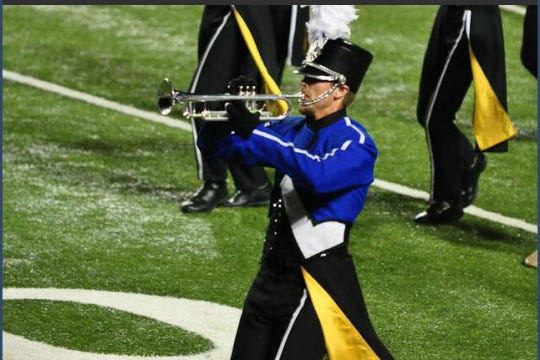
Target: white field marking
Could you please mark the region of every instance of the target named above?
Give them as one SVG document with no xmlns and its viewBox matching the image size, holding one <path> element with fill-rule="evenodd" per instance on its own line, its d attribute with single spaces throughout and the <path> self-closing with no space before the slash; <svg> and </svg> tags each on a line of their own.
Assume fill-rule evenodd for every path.
<svg viewBox="0 0 540 360">
<path fill-rule="evenodd" d="M 176 120 L 151 112 L 138 109 L 102 98 L 78 91 L 67 88 L 56 84 L 20 74 L 3 69 L 3 78 L 41 89 L 47 91 L 71 98 L 79 100 L 98 106 L 132 116 L 188 131 L 191 131 L 191 126 L 183 121 Z"/>
<path fill-rule="evenodd" d="M 505 216 L 500 214 L 484 210 L 473 205 L 464 208 L 464 212 L 468 214 L 491 221 L 500 223 L 509 226 L 521 229 L 532 233 L 537 234 L 537 226 L 526 222 L 522 220 Z M 429 193 L 398 184 L 393 183 L 378 179 L 374 179 L 373 186 L 396 193 L 413 198 L 428 201 L 429 199 Z"/>
<path fill-rule="evenodd" d="M 88 102 L 92 104 L 114 110 L 143 119 L 157 122 L 191 132 L 191 126 L 186 123 L 149 112 L 140 110 L 135 108 L 117 103 L 101 98 L 77 91 L 66 88 L 55 84 L 19 74 L 8 70 L 3 70 L 3 77 L 7 79 L 72 98 Z M 537 234 L 537 226 L 526 222 L 522 220 L 509 217 L 496 213 L 487 211 L 474 206 L 470 206 L 465 209 L 465 213 L 485 219 L 489 221 L 498 222 L 509 226 L 518 228 L 532 233 Z M 375 179 L 373 186 L 403 195 L 419 199 L 428 200 L 429 194 L 423 191 L 411 188 L 398 184 L 378 179 Z M 514 6 L 506 6 L 514 8 Z"/>
<path fill-rule="evenodd" d="M 525 15 L 526 9 L 526 7 L 524 6 L 512 5 L 499 5 L 499 6 L 501 9 L 516 13 L 517 14 L 521 15 Z"/>
<path fill-rule="evenodd" d="M 31 288 L 3 288 L 3 300 L 30 299 L 42 300 L 65 301 L 87 304 L 92 304 L 117 309 L 171 324 L 204 337 L 213 343 L 214 348 L 208 352 L 185 356 L 135 356 L 112 354 L 101 354 L 78 351 L 54 346 L 40 342 L 34 341 L 3 331 L 2 356 L 4 360 L 118 360 L 199 360 L 208 359 L 217 360 L 229 358 L 232 348 L 235 332 L 240 316 L 240 310 L 235 308 L 210 302 L 142 294 L 79 289 Z"/>
</svg>

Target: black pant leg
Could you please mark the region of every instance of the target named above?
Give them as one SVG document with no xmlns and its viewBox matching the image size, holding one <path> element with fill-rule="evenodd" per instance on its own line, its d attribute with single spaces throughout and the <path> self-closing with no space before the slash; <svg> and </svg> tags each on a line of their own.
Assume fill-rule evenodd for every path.
<svg viewBox="0 0 540 360">
<path fill-rule="evenodd" d="M 272 324 L 271 291 L 259 271 L 245 299 L 241 317 L 237 329 L 231 357 L 231 360 L 266 360 L 271 343 L 272 333 Z"/>
<path fill-rule="evenodd" d="M 225 91 L 226 85 L 236 72 L 236 64 L 238 60 L 239 52 L 235 50 L 242 40 L 234 22 L 229 5 L 222 6 L 205 6 L 200 24 L 198 37 L 198 65 L 193 76 L 189 90 L 191 92 L 205 94 L 219 94 Z M 208 157 L 202 154 L 196 145 L 199 132 L 204 122 L 202 119 L 191 120 L 194 151 L 199 179 L 207 181 L 220 182 L 227 180 L 227 164 L 225 160 Z M 220 110 L 224 104 L 216 103 L 210 103 L 203 106 L 210 110 Z M 198 111 L 202 110 L 203 104 L 192 106 Z M 214 126 L 211 122 L 206 126 Z M 233 51 L 229 52 L 229 45 Z"/>
<path fill-rule="evenodd" d="M 221 94 L 227 91 L 227 85 L 230 80 L 243 74 L 248 76 L 257 77 L 258 71 L 250 56 L 233 14 L 230 6 L 205 6 L 199 30 L 199 47 L 198 51 L 199 63 L 191 82 L 190 91 L 203 94 Z M 230 171 L 236 186 L 242 189 L 252 189 L 262 186 L 268 182 L 265 170 L 261 167 L 252 167 L 244 166 L 233 161 L 227 161 L 223 159 L 216 159 L 203 155 L 196 146 L 196 141 L 202 122 L 201 120 L 192 120 L 195 157 L 197 161 L 199 179 L 207 181 L 226 181 L 228 167 L 232 165 L 235 169 Z M 223 103 L 210 103 L 205 105 L 210 110 L 223 110 Z M 262 6 L 258 6 L 262 14 Z M 210 122 L 207 126 L 214 126 Z"/>
<path fill-rule="evenodd" d="M 526 11 L 523 28 L 522 46 L 520 53 L 521 60 L 526 69 L 534 76 L 537 77 L 537 5 L 528 5 Z"/>
<path fill-rule="evenodd" d="M 471 83 L 472 79 L 468 49 L 468 43 L 463 26 L 463 8 L 456 6 L 441 6 L 437 14 L 424 59 L 421 77 L 419 99 L 417 107 L 418 121 L 425 127 L 432 170 L 432 184 L 431 195 L 433 200 L 454 200 L 459 201 L 461 190 L 461 180 L 460 173 L 465 163 L 469 164 L 473 160 L 463 158 L 473 155 L 472 146 L 466 137 L 459 129 L 454 122 L 455 116 L 461 105 Z"/>
<path fill-rule="evenodd" d="M 231 360 L 266 360 L 274 359 L 294 311 L 299 307 L 302 297 L 305 293 L 302 277 L 299 271 L 277 275 L 263 264 L 259 270 L 246 297 L 236 335 Z"/>
<path fill-rule="evenodd" d="M 204 121 L 199 119 L 193 119 L 191 120 L 194 149 L 194 154 L 196 161 L 198 178 L 201 180 L 215 182 L 225 182 L 227 179 L 227 173 L 228 165 L 225 159 L 219 158 L 215 158 L 208 156 L 204 156 L 196 145 L 199 132 L 203 125 L 206 126 L 216 126 L 213 124 L 204 124 Z"/>
<path fill-rule="evenodd" d="M 228 161 L 227 163 L 236 188 L 239 190 L 251 190 L 262 187 L 268 183 L 269 179 L 265 169 L 263 167 L 255 166 L 247 166 L 239 162 L 233 161 Z"/>
<path fill-rule="evenodd" d="M 324 338 L 321 326 L 312 303 L 306 291 L 299 304 L 297 313 L 290 314 L 285 318 L 287 325 L 285 332 L 280 331 L 280 342 L 276 352 L 271 352 L 280 360 L 296 360 L 300 359 L 309 360 L 321 360 L 326 354 L 326 350 Z"/>
</svg>

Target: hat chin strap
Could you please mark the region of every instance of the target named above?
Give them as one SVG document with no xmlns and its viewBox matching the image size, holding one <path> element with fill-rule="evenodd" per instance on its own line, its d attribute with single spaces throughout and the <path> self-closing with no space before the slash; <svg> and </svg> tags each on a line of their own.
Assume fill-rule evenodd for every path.
<svg viewBox="0 0 540 360">
<path fill-rule="evenodd" d="M 302 97 L 298 100 L 301 106 L 309 106 L 317 103 L 325 99 L 331 95 L 340 85 L 339 83 L 334 83 L 334 85 L 329 89 L 322 93 L 316 98 L 312 100 L 306 101 L 302 100 Z"/>
</svg>

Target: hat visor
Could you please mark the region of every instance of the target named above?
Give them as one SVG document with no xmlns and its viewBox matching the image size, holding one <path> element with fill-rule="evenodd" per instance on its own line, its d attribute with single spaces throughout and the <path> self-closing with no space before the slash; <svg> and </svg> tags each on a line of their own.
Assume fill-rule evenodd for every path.
<svg viewBox="0 0 540 360">
<path fill-rule="evenodd" d="M 299 75 L 303 75 L 306 77 L 314 79 L 321 81 L 325 81 L 334 82 L 338 80 L 333 76 L 319 69 L 309 65 L 303 65 L 303 66 L 293 71 L 293 73 Z"/>
</svg>

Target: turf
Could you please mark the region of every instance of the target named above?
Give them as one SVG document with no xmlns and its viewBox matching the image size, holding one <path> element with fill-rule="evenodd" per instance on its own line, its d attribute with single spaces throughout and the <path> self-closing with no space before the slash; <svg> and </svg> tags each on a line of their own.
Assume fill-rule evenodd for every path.
<svg viewBox="0 0 540 360">
<path fill-rule="evenodd" d="M 199 182 L 196 176 L 191 134 L 5 80 L 3 84 L 3 287 L 79 288 L 131 292 L 205 300 L 240 308 L 257 266 L 266 222 L 266 209 L 218 209 L 209 215 L 186 215 L 177 210 L 179 202 L 188 198 Z M 364 210 L 351 233 L 351 247 L 372 319 L 379 333 L 397 359 L 532 359 L 537 357 L 537 272 L 521 265 L 522 259 L 536 248 L 536 235 L 465 214 L 459 224 L 436 227 L 415 226 L 412 218 L 426 203 L 372 187 Z M 155 91 L 162 76 L 170 77 L 178 89 L 187 89 L 195 65 L 198 27 L 202 6 L 3 6 L 3 68 L 146 110 L 155 111 Z M 360 19 L 354 24 L 352 40 L 370 49 L 376 57 L 350 114 L 365 124 L 381 149 L 375 177 L 429 191 L 429 164 L 424 134 L 414 117 L 421 63 L 436 6 L 360 6 Z M 488 166 L 480 181 L 478 207 L 537 224 L 537 84 L 519 62 L 523 16 L 503 11 L 507 69 L 509 114 L 520 131 L 507 154 L 488 154 Z M 121 342 L 113 351 L 128 354 L 155 354 L 155 341 L 147 336 L 151 329 L 166 335 L 164 349 L 175 354 L 198 353 L 207 345 L 161 323 L 149 322 L 144 318 L 88 306 L 5 300 L 4 329 L 17 334 L 74 349 L 99 352 L 77 324 L 101 334 L 105 344 L 119 327 L 133 342 Z M 472 94 L 468 94 L 457 121 L 469 135 Z M 296 92 L 298 78 L 287 68 L 282 89 L 287 93 Z M 59 314 L 69 310 L 78 321 Z M 97 331 L 104 323 L 111 331 Z"/>
</svg>

